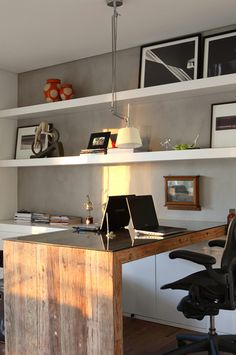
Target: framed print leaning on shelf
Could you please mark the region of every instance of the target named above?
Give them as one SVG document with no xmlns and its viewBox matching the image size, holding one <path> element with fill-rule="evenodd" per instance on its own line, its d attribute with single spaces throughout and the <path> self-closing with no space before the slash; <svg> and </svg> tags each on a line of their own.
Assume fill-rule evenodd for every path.
<svg viewBox="0 0 236 355">
<path fill-rule="evenodd" d="M 33 153 L 31 147 L 35 137 L 35 130 L 37 129 L 38 125 L 33 125 L 35 126 L 31 126 L 19 127 L 17 129 L 16 142 L 15 155 L 15 159 L 29 159 L 30 157 Z M 41 135 L 41 140 L 43 144 L 43 150 L 45 150 L 48 146 L 48 136 L 46 135 Z"/>
<path fill-rule="evenodd" d="M 141 57 L 140 80 L 140 88 L 146 87 L 190 80 L 197 79 L 198 75 L 199 55 L 199 49 L 200 35 L 193 36 L 149 45 L 141 47 Z"/>
<path fill-rule="evenodd" d="M 204 37 L 204 52 L 203 73 L 203 77 L 220 76 L 226 74 L 236 73 L 236 31 L 232 31 L 230 32 L 224 33 L 212 36 Z"/>
<path fill-rule="evenodd" d="M 99 132 L 97 133 L 92 133 L 90 136 L 90 137 L 87 149 L 106 149 L 108 146 L 108 144 L 111 132 Z"/>
<path fill-rule="evenodd" d="M 228 103 L 212 104 L 211 123 L 211 148 L 224 147 L 236 147 L 236 102 L 232 102 Z"/>
<path fill-rule="evenodd" d="M 165 182 L 165 205 L 168 209 L 189 210 L 201 210 L 199 203 L 199 176 L 164 176 Z"/>
</svg>

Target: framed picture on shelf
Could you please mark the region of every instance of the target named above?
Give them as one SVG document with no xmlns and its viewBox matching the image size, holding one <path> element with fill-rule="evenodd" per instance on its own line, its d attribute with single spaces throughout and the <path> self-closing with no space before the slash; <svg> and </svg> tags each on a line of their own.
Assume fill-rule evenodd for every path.
<svg viewBox="0 0 236 355">
<path fill-rule="evenodd" d="M 31 126 L 17 127 L 16 141 L 15 154 L 15 159 L 29 159 L 31 155 L 33 155 L 32 149 L 31 148 L 35 138 L 35 132 L 38 126 L 39 125 L 35 125 Z M 46 135 L 41 135 L 41 140 L 43 144 L 43 150 L 47 149 L 48 147 L 48 136 Z M 49 123 L 49 127 L 52 127 L 51 123 L 50 125 Z"/>
<path fill-rule="evenodd" d="M 96 133 L 92 133 L 90 136 L 90 137 L 87 149 L 106 149 L 108 146 L 109 141 L 111 133 L 112 132 L 100 132 Z"/>
<path fill-rule="evenodd" d="M 204 39 L 204 52 L 203 73 L 203 77 L 220 76 L 226 74 L 236 73 L 236 55 L 235 57 L 236 49 L 236 31 L 229 32 L 206 37 Z"/>
<path fill-rule="evenodd" d="M 141 47 L 141 57 L 140 80 L 140 88 L 146 87 L 190 80 L 197 79 L 198 75 L 199 55 L 199 49 L 200 35 L 194 35 L 196 36 L 187 37 L 148 45 Z"/>
<path fill-rule="evenodd" d="M 211 116 L 211 148 L 226 147 L 236 147 L 236 102 L 230 102 L 228 103 L 221 103 L 212 105 Z"/>
<path fill-rule="evenodd" d="M 165 205 L 168 209 L 189 210 L 201 210 L 199 203 L 199 176 L 164 176 L 165 182 Z"/>
</svg>

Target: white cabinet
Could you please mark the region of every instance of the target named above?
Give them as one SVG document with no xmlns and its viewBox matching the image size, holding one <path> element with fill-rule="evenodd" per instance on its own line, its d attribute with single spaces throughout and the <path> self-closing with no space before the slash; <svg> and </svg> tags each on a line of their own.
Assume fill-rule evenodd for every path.
<svg viewBox="0 0 236 355">
<path fill-rule="evenodd" d="M 122 265 L 123 279 L 122 277 L 123 297 L 123 309 L 124 313 L 128 313 L 150 318 L 153 318 L 155 313 L 156 296 L 155 287 L 155 256 L 151 256 L 146 258 L 125 264 Z"/>
<path fill-rule="evenodd" d="M 205 268 L 189 261 L 179 259 L 169 260 L 169 252 L 150 257 L 123 265 L 123 307 L 124 313 L 133 314 L 138 317 L 145 318 L 152 321 L 184 328 L 207 332 L 209 327 L 209 317 L 206 317 L 201 321 L 185 318 L 182 312 L 177 311 L 177 306 L 179 302 L 187 293 L 186 291 L 169 289 L 165 290 L 160 289 L 162 285 L 175 281 L 197 271 L 204 270 Z M 216 316 L 216 328 L 218 333 L 236 333 L 236 316 L 235 311 L 229 311 L 221 310 L 218 316 Z M 217 262 L 213 267 L 219 267 L 223 249 L 215 247 L 212 248 L 208 247 L 207 242 L 202 242 L 183 249 L 191 250 L 212 255 L 216 258 Z"/>
</svg>

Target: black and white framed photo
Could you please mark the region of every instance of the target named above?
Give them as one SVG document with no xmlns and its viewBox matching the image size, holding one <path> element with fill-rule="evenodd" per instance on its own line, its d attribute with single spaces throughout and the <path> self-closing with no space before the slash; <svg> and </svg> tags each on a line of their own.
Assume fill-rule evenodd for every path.
<svg viewBox="0 0 236 355">
<path fill-rule="evenodd" d="M 38 126 L 39 125 L 35 125 L 31 126 L 19 127 L 17 129 L 16 140 L 15 155 L 15 159 L 29 159 L 30 157 L 33 153 L 31 148 L 35 138 L 35 132 Z M 47 149 L 48 147 L 48 136 L 46 135 L 42 135 L 41 139 L 43 146 L 43 150 Z M 51 124 L 48 125 L 51 127 Z"/>
<path fill-rule="evenodd" d="M 146 87 L 190 80 L 197 79 L 198 75 L 199 55 L 199 49 L 200 35 L 193 36 L 149 45 L 141 47 L 141 57 L 140 80 L 140 88 Z"/>
<path fill-rule="evenodd" d="M 204 52 L 203 73 L 203 77 L 209 77 L 218 76 L 226 74 L 236 73 L 236 31 L 233 31 L 225 33 L 207 37 L 204 40 Z"/>
<path fill-rule="evenodd" d="M 226 147 L 236 147 L 236 102 L 232 102 L 228 103 L 212 104 L 211 127 L 211 148 Z"/>
<path fill-rule="evenodd" d="M 108 146 L 109 140 L 111 133 L 112 132 L 100 132 L 96 133 L 92 133 L 90 136 L 90 137 L 87 149 L 106 149 Z"/>
</svg>

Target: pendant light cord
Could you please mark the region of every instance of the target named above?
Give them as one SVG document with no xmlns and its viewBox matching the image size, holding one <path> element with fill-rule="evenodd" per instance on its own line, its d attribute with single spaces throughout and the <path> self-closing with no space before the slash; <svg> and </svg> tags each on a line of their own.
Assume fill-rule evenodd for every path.
<svg viewBox="0 0 236 355">
<path fill-rule="evenodd" d="M 118 113 L 117 106 L 117 86 L 116 82 L 117 76 L 117 70 L 116 72 L 117 66 L 116 67 L 117 59 L 117 36 L 118 20 L 118 16 L 120 15 L 117 11 L 116 0 L 113 0 L 113 9 L 114 9 L 111 21 L 112 21 L 111 25 L 112 29 L 112 96 L 111 111 L 113 115 L 121 119 L 125 120 L 126 124 L 129 125 L 129 117 Z"/>
</svg>

